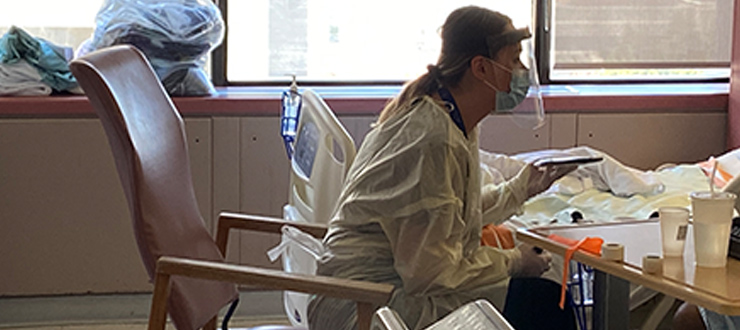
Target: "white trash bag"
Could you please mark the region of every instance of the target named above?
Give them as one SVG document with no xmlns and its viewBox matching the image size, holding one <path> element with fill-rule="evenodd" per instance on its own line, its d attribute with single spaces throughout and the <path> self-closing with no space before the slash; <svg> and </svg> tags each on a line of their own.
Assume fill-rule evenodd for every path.
<svg viewBox="0 0 740 330">
<path fill-rule="evenodd" d="M 281 243 L 267 252 L 269 258 L 271 262 L 275 262 L 278 257 L 282 256 L 283 267 L 286 272 L 312 275 L 316 275 L 316 268 L 317 262 L 325 250 L 321 241 L 308 234 L 294 227 L 286 225 L 282 227 L 282 238 Z M 308 327 L 306 313 L 308 304 L 309 294 L 290 291 L 284 291 L 284 303 L 286 312 L 292 324 L 296 326 Z"/>
</svg>

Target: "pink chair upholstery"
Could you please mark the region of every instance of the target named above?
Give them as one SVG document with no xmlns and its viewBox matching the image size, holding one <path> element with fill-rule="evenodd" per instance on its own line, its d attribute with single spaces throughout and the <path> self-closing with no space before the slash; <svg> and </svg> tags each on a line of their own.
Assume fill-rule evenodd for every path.
<svg viewBox="0 0 740 330">
<path fill-rule="evenodd" d="M 120 179 L 127 199 L 139 250 L 150 279 L 154 279 L 156 262 L 162 255 L 209 261 L 224 262 L 223 257 L 205 226 L 194 195 L 183 121 L 181 117 L 143 54 L 132 46 L 123 45 L 101 50 L 75 60 L 71 64 L 71 70 L 86 93 L 101 121 L 111 147 Z M 176 327 L 181 330 L 198 329 L 214 318 L 222 307 L 237 298 L 236 284 L 184 277 L 172 277 L 171 294 L 167 305 L 169 314 Z"/>
</svg>

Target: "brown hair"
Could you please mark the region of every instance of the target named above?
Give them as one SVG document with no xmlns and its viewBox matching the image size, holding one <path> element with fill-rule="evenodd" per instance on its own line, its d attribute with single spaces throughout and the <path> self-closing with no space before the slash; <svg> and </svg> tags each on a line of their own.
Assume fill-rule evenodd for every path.
<svg viewBox="0 0 740 330">
<path fill-rule="evenodd" d="M 504 45 L 491 45 L 491 38 L 502 34 L 511 23 L 511 19 L 501 13 L 477 6 L 466 6 L 455 10 L 447 18 L 441 29 L 442 45 L 441 53 L 436 65 L 428 65 L 428 72 L 405 85 L 400 94 L 388 103 L 382 111 L 378 120 L 378 124 L 399 113 L 409 110 L 411 101 L 423 95 L 430 95 L 438 90 L 441 86 L 450 87 L 456 87 L 466 71 L 472 58 L 479 55 L 493 57 Z"/>
</svg>

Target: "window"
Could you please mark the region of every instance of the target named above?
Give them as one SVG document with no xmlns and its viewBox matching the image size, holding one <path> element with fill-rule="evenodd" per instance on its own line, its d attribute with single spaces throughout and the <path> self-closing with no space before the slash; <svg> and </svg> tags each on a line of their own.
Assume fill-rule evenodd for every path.
<svg viewBox="0 0 740 330">
<path fill-rule="evenodd" d="M 228 25 L 225 53 L 215 64 L 214 79 L 234 84 L 286 83 L 294 73 L 303 82 L 328 83 L 398 83 L 412 79 L 424 72 L 427 64 L 436 62 L 440 45 L 438 30 L 449 12 L 462 5 L 474 4 L 498 10 L 512 17 L 516 27 L 536 26 L 540 78 L 545 83 L 703 80 L 704 81 L 727 80 L 730 73 L 734 0 L 533 0 L 539 5 L 534 8 L 528 0 L 482 0 L 466 1 L 434 0 L 384 0 L 368 1 L 320 0 L 220 0 L 220 6 L 227 10 L 224 17 Z M 94 32 L 96 14 L 104 0 L 28 0 L 8 2 L 0 12 L 0 35 L 13 24 L 33 35 L 76 50 Z M 537 14 L 537 25 L 532 19 L 533 8 Z"/>
<path fill-rule="evenodd" d="M 512 18 L 516 27 L 532 26 L 532 8 L 529 1 L 494 0 L 480 1 L 419 0 L 386 0 L 364 1 L 328 0 L 232 0 L 227 3 L 226 18 L 229 29 L 227 40 L 226 77 L 229 82 L 238 83 L 287 82 L 293 74 L 301 81 L 322 82 L 401 82 L 415 78 L 426 70 L 426 65 L 436 63 L 441 44 L 438 31 L 448 14 L 457 7 L 470 4 L 488 7 L 506 14 Z"/>
<path fill-rule="evenodd" d="M 43 38 L 57 45 L 71 48 L 75 50 L 87 39 L 91 37 L 95 26 L 95 16 L 101 5 L 102 0 L 26 0 L 24 1 L 8 1 L 3 3 L 3 7 L 0 11 L 0 35 L 5 34 L 10 27 L 14 25 L 22 29 L 35 37 Z"/>
<path fill-rule="evenodd" d="M 549 82 L 568 81 L 610 81 L 709 80 L 729 77 L 730 67 L 733 1 L 729 0 L 551 0 L 542 2 L 539 12 L 540 44 L 550 48 L 548 56 L 540 56 L 540 77 L 550 77 Z"/>
</svg>

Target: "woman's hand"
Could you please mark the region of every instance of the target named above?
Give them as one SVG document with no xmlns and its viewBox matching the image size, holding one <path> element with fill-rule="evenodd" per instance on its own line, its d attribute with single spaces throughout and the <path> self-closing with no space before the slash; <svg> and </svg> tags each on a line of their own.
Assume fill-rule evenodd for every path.
<svg viewBox="0 0 740 330">
<path fill-rule="evenodd" d="M 521 258 L 515 259 L 513 264 L 509 271 L 510 277 L 540 277 L 545 271 L 549 270 L 552 259 L 552 255 L 548 251 L 538 248 L 526 243 L 522 243 L 518 248 L 521 253 Z"/>
<path fill-rule="evenodd" d="M 537 195 L 548 189 L 554 182 L 578 168 L 578 166 L 573 164 L 569 165 L 555 165 L 537 166 L 530 164 L 525 165 L 529 168 L 529 175 L 527 183 L 527 194 L 529 198 Z"/>
</svg>

